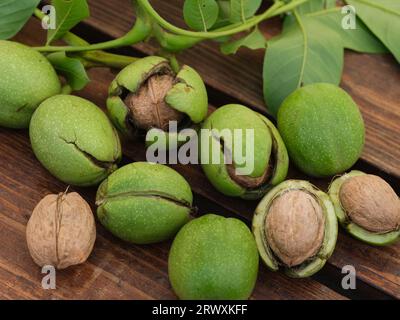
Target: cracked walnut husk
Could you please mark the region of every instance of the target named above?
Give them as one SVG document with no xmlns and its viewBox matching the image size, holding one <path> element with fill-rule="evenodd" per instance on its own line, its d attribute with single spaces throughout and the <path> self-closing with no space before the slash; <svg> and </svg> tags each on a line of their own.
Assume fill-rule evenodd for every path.
<svg viewBox="0 0 400 320">
<path fill-rule="evenodd" d="M 167 141 L 179 135 L 179 130 L 191 127 L 195 128 L 197 124 L 204 120 L 208 111 L 208 103 L 207 92 L 203 81 L 198 73 L 186 64 L 178 70 L 174 70 L 168 61 L 162 57 L 150 56 L 139 60 L 124 68 L 116 77 L 109 89 L 109 96 L 107 100 L 107 107 L 110 118 L 117 129 L 126 136 L 131 138 L 145 134 L 153 129 Z M 169 121 L 177 121 L 178 132 L 169 131 Z"/>
<path fill-rule="evenodd" d="M 44 101 L 35 112 L 32 118 L 30 126 L 30 138 L 33 150 L 37 158 L 50 173 L 67 184 L 79 186 L 90 186 L 99 184 L 111 173 L 117 169 L 117 165 L 121 157 L 121 147 L 118 134 L 103 111 L 91 102 L 82 98 L 70 95 L 58 95 Z"/>
</svg>

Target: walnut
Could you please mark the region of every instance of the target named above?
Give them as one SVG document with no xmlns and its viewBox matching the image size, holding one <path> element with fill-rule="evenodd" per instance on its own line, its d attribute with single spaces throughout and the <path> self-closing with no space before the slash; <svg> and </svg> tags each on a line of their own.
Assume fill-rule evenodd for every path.
<svg viewBox="0 0 400 320">
<path fill-rule="evenodd" d="M 240 175 L 236 174 L 236 169 L 234 165 L 230 164 L 226 166 L 229 176 L 237 183 L 241 186 L 248 189 L 254 189 L 263 185 L 269 180 L 272 174 L 273 169 L 271 165 L 268 165 L 267 169 L 264 172 L 260 177 L 253 177 L 246 175 Z"/>
<path fill-rule="evenodd" d="M 94 218 L 90 207 L 86 201 L 77 193 L 61 193 L 57 195 L 48 195 L 40 201 L 33 211 L 27 226 L 26 232 L 28 248 L 31 255 L 36 264 L 40 266 L 51 265 L 58 269 L 62 269 L 85 262 L 90 254 L 93 248 L 96 236 L 96 231 Z"/>
<path fill-rule="evenodd" d="M 366 230 L 376 233 L 385 233 L 400 229 L 400 200 L 390 185 L 381 178 L 374 175 L 367 174 L 352 177 L 346 180 L 340 188 L 339 196 L 341 205 L 346 213 L 347 217 L 356 224 Z"/>
<path fill-rule="evenodd" d="M 126 97 L 125 102 L 129 109 L 131 114 L 131 118 L 136 127 L 144 130 L 148 130 L 152 128 L 158 128 L 164 131 L 168 130 L 169 121 L 175 121 L 179 122 L 184 118 L 184 114 L 170 107 L 165 101 L 165 97 L 172 88 L 174 83 L 174 77 L 168 74 L 163 75 L 155 74 L 148 79 L 140 88 L 137 93 L 131 93 Z"/>
<path fill-rule="evenodd" d="M 290 190 L 283 193 L 273 200 L 268 212 L 265 223 L 266 237 L 269 245 L 276 256 L 288 267 L 300 265 L 308 259 L 313 257 L 319 250 L 323 242 L 325 226 L 325 217 L 322 208 L 318 202 L 310 193 L 300 190 Z"/>
</svg>

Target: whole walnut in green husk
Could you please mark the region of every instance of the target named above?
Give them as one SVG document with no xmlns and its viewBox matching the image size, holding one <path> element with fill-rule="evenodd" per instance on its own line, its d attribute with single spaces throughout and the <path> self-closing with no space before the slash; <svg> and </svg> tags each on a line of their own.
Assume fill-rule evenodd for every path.
<svg viewBox="0 0 400 320">
<path fill-rule="evenodd" d="M 190 186 L 182 176 L 171 168 L 163 165 L 144 162 L 135 162 L 127 165 L 119 169 L 109 176 L 99 187 L 96 199 L 97 215 L 101 223 L 116 236 L 126 241 L 137 244 L 146 244 L 159 242 L 169 239 L 175 235 L 183 225 L 188 222 L 192 208 L 193 197 Z"/>
<path fill-rule="evenodd" d="M 327 177 L 342 173 L 352 167 L 360 157 L 363 149 L 365 137 L 365 129 L 362 116 L 358 107 L 349 94 L 337 86 L 326 83 L 316 83 L 299 88 L 285 99 L 278 112 L 277 122 L 279 131 L 288 150 L 290 159 L 300 170 L 308 175 L 318 177 Z"/>
<path fill-rule="evenodd" d="M 70 95 L 57 95 L 44 101 L 35 112 L 30 123 L 30 138 L 33 150 L 37 158 L 48 171 L 63 182 L 73 185 L 82 186 L 90 186 L 99 184 L 111 173 L 117 169 L 117 164 L 121 157 L 121 147 L 118 134 L 103 111 L 91 102 L 82 98 Z"/>
<path fill-rule="evenodd" d="M 36 108 L 46 99 L 61 92 L 61 87 L 59 79 L 54 69 L 45 57 L 38 52 L 22 44 L 14 42 L 0 40 L 0 126 L 12 128 L 28 128 L 31 117 Z"/>
<path fill-rule="evenodd" d="M 190 222 L 181 229 L 174 240 L 169 254 L 168 267 L 169 279 L 174 290 L 180 299 L 194 299 L 221 300 L 248 299 L 253 291 L 257 277 L 259 261 L 257 247 L 251 232 L 245 224 L 236 218 L 227 218 L 213 214 L 207 214 Z"/>
</svg>

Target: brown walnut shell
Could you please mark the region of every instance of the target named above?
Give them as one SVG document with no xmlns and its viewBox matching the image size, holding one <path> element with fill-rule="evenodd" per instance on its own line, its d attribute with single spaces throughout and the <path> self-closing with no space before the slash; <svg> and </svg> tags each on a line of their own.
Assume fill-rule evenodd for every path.
<svg viewBox="0 0 400 320">
<path fill-rule="evenodd" d="M 378 176 L 366 174 L 366 175 L 355 176 L 348 179 L 344 182 L 340 189 L 339 196 L 341 204 L 349 219 L 361 227 L 369 231 L 376 233 L 385 233 L 400 229 L 400 200 L 390 185 Z"/>
<path fill-rule="evenodd" d="M 271 177 L 273 170 L 272 166 L 268 165 L 267 169 L 264 172 L 261 177 L 253 177 L 245 175 L 237 175 L 236 172 L 236 168 L 231 164 L 227 165 L 226 165 L 228 173 L 231 178 L 232 179 L 241 186 L 246 188 L 249 189 L 254 189 L 261 186 L 267 182 Z"/>
<path fill-rule="evenodd" d="M 174 77 L 168 74 L 162 75 L 155 74 L 148 79 L 140 88 L 137 93 L 130 93 L 125 100 L 126 105 L 129 107 L 133 121 L 136 127 L 145 130 L 149 130 L 152 128 L 158 128 L 164 131 L 168 131 L 169 121 L 175 121 L 179 122 L 184 118 L 184 114 L 172 108 L 166 103 L 165 98 L 168 93 L 172 88 L 174 84 Z"/>
<path fill-rule="evenodd" d="M 28 223 L 26 232 L 28 248 L 31 255 L 36 264 L 40 266 L 51 265 L 58 269 L 62 269 L 85 262 L 90 254 L 93 248 L 96 236 L 95 220 L 90 207 L 86 201 L 77 193 L 62 193 L 49 195 L 42 199 L 35 208 Z"/>
<path fill-rule="evenodd" d="M 322 208 L 316 199 L 310 193 L 300 190 L 290 190 L 280 195 L 273 200 L 266 218 L 265 226 L 267 240 L 269 245 L 276 256 L 280 259 L 282 263 L 288 267 L 296 266 L 301 264 L 318 253 L 324 239 L 325 219 Z"/>
</svg>

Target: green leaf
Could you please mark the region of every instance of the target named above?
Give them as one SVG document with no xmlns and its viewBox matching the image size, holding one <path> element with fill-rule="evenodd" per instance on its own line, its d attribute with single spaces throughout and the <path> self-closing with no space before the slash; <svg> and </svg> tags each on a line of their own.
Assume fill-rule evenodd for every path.
<svg viewBox="0 0 400 320">
<path fill-rule="evenodd" d="M 262 0 L 217 0 L 219 8 L 219 15 L 217 21 L 213 26 L 212 29 L 220 28 L 230 24 L 245 21 L 245 20 L 254 16 L 257 11 L 261 5 Z"/>
<path fill-rule="evenodd" d="M 303 17 L 296 15 L 296 23 L 286 26 L 282 34 L 268 41 L 264 64 L 264 70 L 263 74 L 264 84 L 264 95 L 268 108 L 272 115 L 276 116 L 278 109 L 283 101 L 288 95 L 301 86 L 312 83 L 325 82 L 339 85 L 343 66 L 343 47 L 342 42 L 338 34 L 316 20 Z"/>
<path fill-rule="evenodd" d="M 305 14 L 314 12 L 326 9 L 332 8 L 336 6 L 336 0 L 309 0 L 309 1 L 297 7 L 296 9 L 299 14 Z"/>
<path fill-rule="evenodd" d="M 219 7 L 219 14 L 216 22 L 213 26 L 212 29 L 220 28 L 228 25 L 231 24 L 230 19 L 230 10 L 231 12 L 230 5 L 230 0 L 216 0 Z"/>
<path fill-rule="evenodd" d="M 351 5 L 356 9 L 356 13 L 363 21 L 367 26 L 383 43 L 391 52 L 400 64 L 400 0 L 346 0 L 347 3 Z"/>
<path fill-rule="evenodd" d="M 59 39 L 72 28 L 85 18 L 90 17 L 89 8 L 86 0 L 53 0 L 51 2 L 55 9 L 56 13 L 56 28 L 48 30 L 47 40 L 47 44 L 49 44 L 53 41 Z"/>
<path fill-rule="evenodd" d="M 258 28 L 256 27 L 253 31 L 244 37 L 235 41 L 223 43 L 221 46 L 221 51 L 222 53 L 227 55 L 236 53 L 240 47 L 245 47 L 249 48 L 253 50 L 265 48 L 266 42 L 264 35 L 260 32 Z"/>
<path fill-rule="evenodd" d="M 60 74 L 65 77 L 68 83 L 73 90 L 80 90 L 84 88 L 90 81 L 90 80 L 82 63 L 79 59 L 75 58 L 68 57 L 65 52 L 56 52 L 48 55 L 47 54 L 47 58 L 56 70 Z"/>
<path fill-rule="evenodd" d="M 245 22 L 247 18 L 252 17 L 256 12 L 260 6 L 262 2 L 262 0 L 231 0 L 230 3 L 230 22 L 234 23 L 237 22 Z"/>
<path fill-rule="evenodd" d="M 219 9 L 219 14 L 221 18 L 224 18 L 229 21 L 230 13 L 230 0 L 217 0 L 217 2 L 219 6 L 220 10 Z"/>
<path fill-rule="evenodd" d="M 40 0 L 0 0 L 0 40 L 8 39 L 12 37 L 18 33 L 32 15 Z"/>
<path fill-rule="evenodd" d="M 339 34 L 342 39 L 345 48 L 360 52 L 371 53 L 383 53 L 387 52 L 387 48 L 382 44 L 380 40 L 376 38 L 360 19 L 356 18 L 355 23 L 357 29 L 344 29 L 342 26 L 342 21 L 345 16 L 341 11 L 341 7 L 336 9 L 317 12 L 310 14 L 306 16 L 315 19 L 327 26 Z"/>
<path fill-rule="evenodd" d="M 219 8 L 217 2 L 214 0 L 186 0 L 184 4 L 183 11 L 184 19 L 187 25 L 191 28 L 198 31 L 206 31 L 210 29 L 214 25 L 217 20 L 219 12 Z"/>
</svg>

